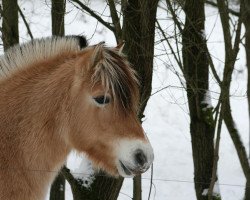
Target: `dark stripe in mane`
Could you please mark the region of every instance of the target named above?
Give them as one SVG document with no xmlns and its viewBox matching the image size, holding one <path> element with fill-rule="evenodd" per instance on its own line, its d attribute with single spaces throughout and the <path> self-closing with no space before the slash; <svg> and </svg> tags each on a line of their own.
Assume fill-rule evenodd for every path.
<svg viewBox="0 0 250 200">
<path fill-rule="evenodd" d="M 106 47 L 102 44 L 98 46 L 100 47 L 96 47 L 96 54 L 100 54 L 97 62 L 96 60 L 95 70 L 92 78 L 94 83 L 101 81 L 104 86 L 111 91 L 115 101 L 122 107 L 126 110 L 136 110 L 138 105 L 139 95 L 138 82 L 135 71 L 132 68 L 129 63 L 126 59 L 124 55 L 119 54 L 118 50 L 113 49 Z"/>
<path fill-rule="evenodd" d="M 86 37 L 79 35 L 68 35 L 70 36 L 66 36 L 64 37 L 71 39 L 69 38 L 74 38 L 78 40 L 78 44 L 81 49 L 82 49 L 88 46 L 88 41 L 87 43 Z"/>
</svg>

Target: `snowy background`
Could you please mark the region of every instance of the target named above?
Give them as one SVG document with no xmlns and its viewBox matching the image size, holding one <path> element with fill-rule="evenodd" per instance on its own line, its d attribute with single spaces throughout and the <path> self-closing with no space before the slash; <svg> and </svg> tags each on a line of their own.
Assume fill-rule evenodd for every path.
<svg viewBox="0 0 250 200">
<path fill-rule="evenodd" d="M 155 158 L 153 170 L 153 184 L 151 200 L 191 200 L 195 199 L 195 194 L 193 180 L 193 166 L 192 159 L 191 142 L 189 130 L 189 114 L 185 91 L 176 75 L 178 68 L 171 55 L 165 55 L 155 57 L 154 65 L 153 86 L 152 94 L 156 92 L 149 100 L 145 115 L 143 126 L 152 144 L 155 154 Z M 224 125 L 223 127 L 221 139 L 219 167 L 218 171 L 220 192 L 223 200 L 242 200 L 244 193 L 245 181 L 234 147 Z M 65 29 L 66 35 L 75 34 L 82 34 L 86 36 L 90 44 L 94 44 L 102 41 L 111 46 L 115 45 L 115 39 L 113 34 L 94 19 L 85 14 L 68 2 L 65 20 Z M 245 145 L 248 146 L 248 120 L 246 90 L 246 85 L 247 73 L 245 65 L 245 59 L 244 48 L 241 48 L 233 77 L 231 92 L 232 96 L 231 101 L 233 114 Z M 50 0 L 44 1 L 21 0 L 19 4 L 30 25 L 31 30 L 35 38 L 51 36 Z M 217 70 L 221 76 L 223 71 L 224 50 L 223 37 L 218 10 L 207 5 L 206 10 L 206 26 L 205 33 L 208 40 L 208 46 L 213 58 Z M 171 32 L 173 28 L 173 23 L 169 18 L 168 13 L 162 9 L 159 9 L 157 14 L 161 24 L 164 30 Z M 91 8 L 97 11 L 106 20 L 110 21 L 109 14 L 109 8 L 102 1 L 96 0 L 91 3 Z M 132 179 L 126 179 L 120 193 L 119 200 L 127 200 L 132 199 Z M 76 153 L 72 153 L 68 160 L 68 166 L 78 172 L 85 174 L 91 173 L 91 167 L 85 171 L 79 171 L 80 158 Z M 143 199 L 148 199 L 151 171 L 149 169 L 143 176 Z M 210 87 L 213 105 L 216 105 L 219 89 L 211 75 L 211 83 Z M 30 40 L 25 27 L 20 17 L 20 34 L 21 42 L 25 42 Z M 163 44 L 157 44 L 155 51 L 156 55 L 164 54 Z M 66 200 L 72 200 L 71 190 L 67 184 Z M 167 86 L 167 88 L 159 92 L 158 91 Z M 84 168 L 88 168 L 88 163 Z"/>
</svg>

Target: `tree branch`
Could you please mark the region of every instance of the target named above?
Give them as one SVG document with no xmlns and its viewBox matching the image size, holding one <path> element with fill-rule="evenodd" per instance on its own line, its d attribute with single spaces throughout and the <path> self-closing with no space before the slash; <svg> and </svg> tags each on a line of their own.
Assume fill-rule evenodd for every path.
<svg viewBox="0 0 250 200">
<path fill-rule="evenodd" d="M 234 45 L 232 45 L 232 36 L 230 32 L 229 16 L 228 12 L 228 8 L 224 0 L 218 0 L 218 6 L 220 14 L 223 30 L 225 45 L 225 63 L 223 80 L 221 86 L 221 96 L 220 94 L 221 108 L 222 116 L 225 122 L 227 128 L 235 147 L 237 154 L 238 155 L 243 172 L 248 183 L 250 180 L 250 168 L 247 155 L 246 150 L 241 140 L 239 131 L 237 129 L 231 112 L 230 99 L 230 87 L 231 79 L 236 59 L 238 54 L 239 48 L 241 31 L 242 21 L 242 15 L 239 16 L 238 25 L 237 24 L 236 34 L 234 42 Z M 242 2 L 240 5 L 240 13 L 242 10 Z"/>
<path fill-rule="evenodd" d="M 34 38 L 31 31 L 28 23 L 22 11 L 19 6 L 18 4 L 18 10 L 20 14 L 22 19 L 23 19 L 23 21 L 27 29 L 29 35 L 32 41 Z"/>
<path fill-rule="evenodd" d="M 178 20 L 176 15 L 171 4 L 170 0 L 166 0 L 166 3 L 171 14 L 173 18 L 173 20 L 177 26 L 180 32 L 181 34 L 183 30 L 184 29 L 182 29 L 180 21 Z"/>
<path fill-rule="evenodd" d="M 237 55 L 239 51 L 239 45 L 241 41 L 241 29 L 243 21 L 243 17 L 244 16 L 240 15 L 238 21 L 237 27 L 236 30 L 236 34 L 234 44 L 232 51 L 233 51 L 234 59 L 235 61 L 237 56 Z M 240 6 L 240 13 L 243 13 L 243 3 L 241 3 Z"/>
<path fill-rule="evenodd" d="M 70 0 L 73 2 L 78 4 L 81 8 L 87 12 L 93 17 L 96 19 L 102 24 L 110 30 L 115 33 L 115 28 L 105 21 L 91 9 L 87 6 L 82 3 L 81 1 L 77 0 Z"/>
<path fill-rule="evenodd" d="M 250 169 L 249 165 L 246 151 L 244 146 L 241 140 L 239 131 L 237 129 L 235 126 L 235 122 L 232 116 L 230 104 L 229 99 L 227 99 L 227 101 L 225 103 L 225 109 L 223 115 L 224 120 L 227 128 L 231 137 L 237 152 L 243 172 L 247 180 L 249 180 L 250 176 Z"/>
<path fill-rule="evenodd" d="M 115 5 L 114 0 L 108 0 L 109 8 L 110 8 L 110 12 L 113 24 L 115 29 L 115 34 L 118 45 L 121 41 L 122 43 L 122 31 L 118 15 L 117 14 L 116 8 Z"/>
<path fill-rule="evenodd" d="M 169 46 L 172 53 L 182 72 L 183 72 L 183 66 L 181 62 L 182 61 L 178 59 L 169 41 L 165 34 L 165 33 L 159 23 L 157 19 L 156 21 L 157 27 L 160 31 L 161 32 L 163 37 L 168 44 L 168 46 Z"/>
<path fill-rule="evenodd" d="M 222 82 L 219 77 L 216 71 L 212 58 L 207 46 L 206 44 L 206 50 L 208 57 L 209 65 L 214 77 L 215 77 L 216 80 L 219 85 L 221 85 Z"/>
<path fill-rule="evenodd" d="M 214 186 L 217 180 L 217 171 L 219 156 L 219 150 L 220 140 L 221 130 L 223 118 L 221 113 L 219 107 L 216 113 L 215 121 L 217 121 L 217 119 L 219 114 L 219 117 L 217 131 L 216 144 L 215 142 L 214 156 L 213 167 L 211 180 L 208 191 L 208 200 L 213 200 L 213 192 Z"/>
<path fill-rule="evenodd" d="M 228 10 L 230 14 L 234 15 L 238 17 L 240 16 L 240 12 L 238 12 L 234 10 L 229 8 Z M 215 2 L 207 0 L 205 2 L 205 3 L 214 7 L 218 8 L 218 6 Z"/>
<path fill-rule="evenodd" d="M 231 39 L 232 37 L 230 32 L 229 15 L 228 8 L 224 0 L 217 0 L 218 3 L 217 3 L 220 14 L 221 22 L 223 30 L 225 46 L 225 53 L 229 56 L 231 54 L 232 46 Z"/>
</svg>

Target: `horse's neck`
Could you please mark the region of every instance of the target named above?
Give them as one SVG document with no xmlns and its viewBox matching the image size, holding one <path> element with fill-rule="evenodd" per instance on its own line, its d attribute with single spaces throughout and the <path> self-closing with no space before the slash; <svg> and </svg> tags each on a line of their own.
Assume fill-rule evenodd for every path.
<svg viewBox="0 0 250 200">
<path fill-rule="evenodd" d="M 4 160 L 8 166 L 20 168 L 27 172 L 26 174 L 28 181 L 34 183 L 34 187 L 45 187 L 51 179 L 57 174 L 56 170 L 61 166 L 70 150 L 63 140 L 63 132 L 68 130 L 67 123 L 63 119 L 67 118 L 61 115 L 63 110 L 62 106 L 66 106 L 69 85 L 71 84 L 70 75 L 72 75 L 72 69 L 65 64 L 61 66 L 61 62 L 53 62 L 41 63 L 36 66 L 28 68 L 1 82 L 0 87 L 0 138 L 0 163 Z M 53 65 L 58 67 L 52 70 Z M 60 66 L 63 69 L 59 70 Z"/>
</svg>

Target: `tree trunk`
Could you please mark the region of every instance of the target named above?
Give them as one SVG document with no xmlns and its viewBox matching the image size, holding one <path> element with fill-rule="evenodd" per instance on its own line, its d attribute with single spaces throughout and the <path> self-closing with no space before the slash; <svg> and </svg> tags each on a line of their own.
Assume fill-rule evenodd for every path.
<svg viewBox="0 0 250 200">
<path fill-rule="evenodd" d="M 64 200 L 65 198 L 65 179 L 64 177 L 60 172 L 54 181 L 51 186 L 50 193 L 50 200 Z"/>
<path fill-rule="evenodd" d="M 4 50 L 5 52 L 9 47 L 19 43 L 19 38 L 18 19 L 18 7 L 17 0 L 2 0 L 3 10 L 2 14 L 3 18 L 2 27 L 2 33 Z"/>
<path fill-rule="evenodd" d="M 248 71 L 248 78 L 247 91 L 248 101 L 249 115 L 250 117 L 250 5 L 246 5 L 249 4 L 247 0 L 245 0 L 244 7 L 243 16 L 244 14 L 243 21 L 246 30 L 245 35 L 245 43 L 246 59 L 246 63 Z M 250 134 L 250 131 L 249 132 Z"/>
<path fill-rule="evenodd" d="M 246 59 L 246 63 L 248 71 L 248 75 L 247 90 L 248 105 L 249 117 L 250 118 L 250 2 L 247 0 L 243 0 L 243 21 L 245 28 L 246 32 L 245 33 L 245 43 Z M 245 200 L 250 199 L 250 179 L 248 179 L 246 183 L 246 185 Z M 249 121 L 249 142 L 250 140 L 250 120 Z M 248 156 L 250 157 L 250 147 Z"/>
<path fill-rule="evenodd" d="M 141 105 L 140 109 L 139 118 L 142 119 L 145 108 L 148 100 L 151 94 L 152 74 L 153 68 L 154 46 L 155 29 L 156 15 L 158 0 L 153 0 L 149 1 L 145 0 L 130 0 L 127 4 L 124 13 L 123 38 L 126 43 L 124 51 L 128 57 L 128 59 L 132 64 L 137 72 L 139 76 L 140 82 L 140 105 Z"/>
<path fill-rule="evenodd" d="M 139 176 L 134 177 L 133 182 L 133 200 L 140 200 L 142 199 L 142 195 L 141 180 L 141 175 L 137 175 Z"/>
<path fill-rule="evenodd" d="M 65 4 L 65 0 L 52 0 L 51 17 L 52 15 L 52 35 L 55 36 L 64 36 L 64 24 Z M 64 200 L 65 198 L 65 179 L 62 173 L 60 172 L 54 181 L 51 186 L 50 193 L 50 200 Z"/>
<path fill-rule="evenodd" d="M 64 36 L 65 33 L 64 28 L 64 24 L 65 6 L 65 0 L 52 0 L 52 7 L 51 11 L 52 19 L 52 35 L 63 36 Z"/>
<path fill-rule="evenodd" d="M 194 168 L 194 178 L 196 195 L 198 200 L 206 200 L 208 196 L 203 196 L 202 194 L 204 190 L 209 188 L 209 184 L 211 180 L 212 174 L 214 154 L 214 147 L 213 143 L 214 133 L 214 125 L 212 113 L 206 107 L 206 103 L 203 102 L 209 85 L 208 82 L 208 58 L 206 52 L 206 42 L 203 34 L 205 21 L 204 0 L 186 0 L 184 10 L 186 14 L 185 26 L 183 32 L 183 63 L 185 76 L 187 87 L 187 93 L 190 116 L 190 130 L 191 134 Z"/>
<path fill-rule="evenodd" d="M 118 178 L 116 179 L 106 175 L 105 173 L 100 172 L 93 183 L 91 184 L 91 188 L 86 188 L 82 186 L 82 184 L 81 180 L 78 180 L 74 178 L 70 172 L 70 170 L 65 167 L 62 170 L 63 175 L 70 184 L 72 191 L 74 200 L 115 200 L 117 199 L 123 182 L 123 178 Z"/>
</svg>

